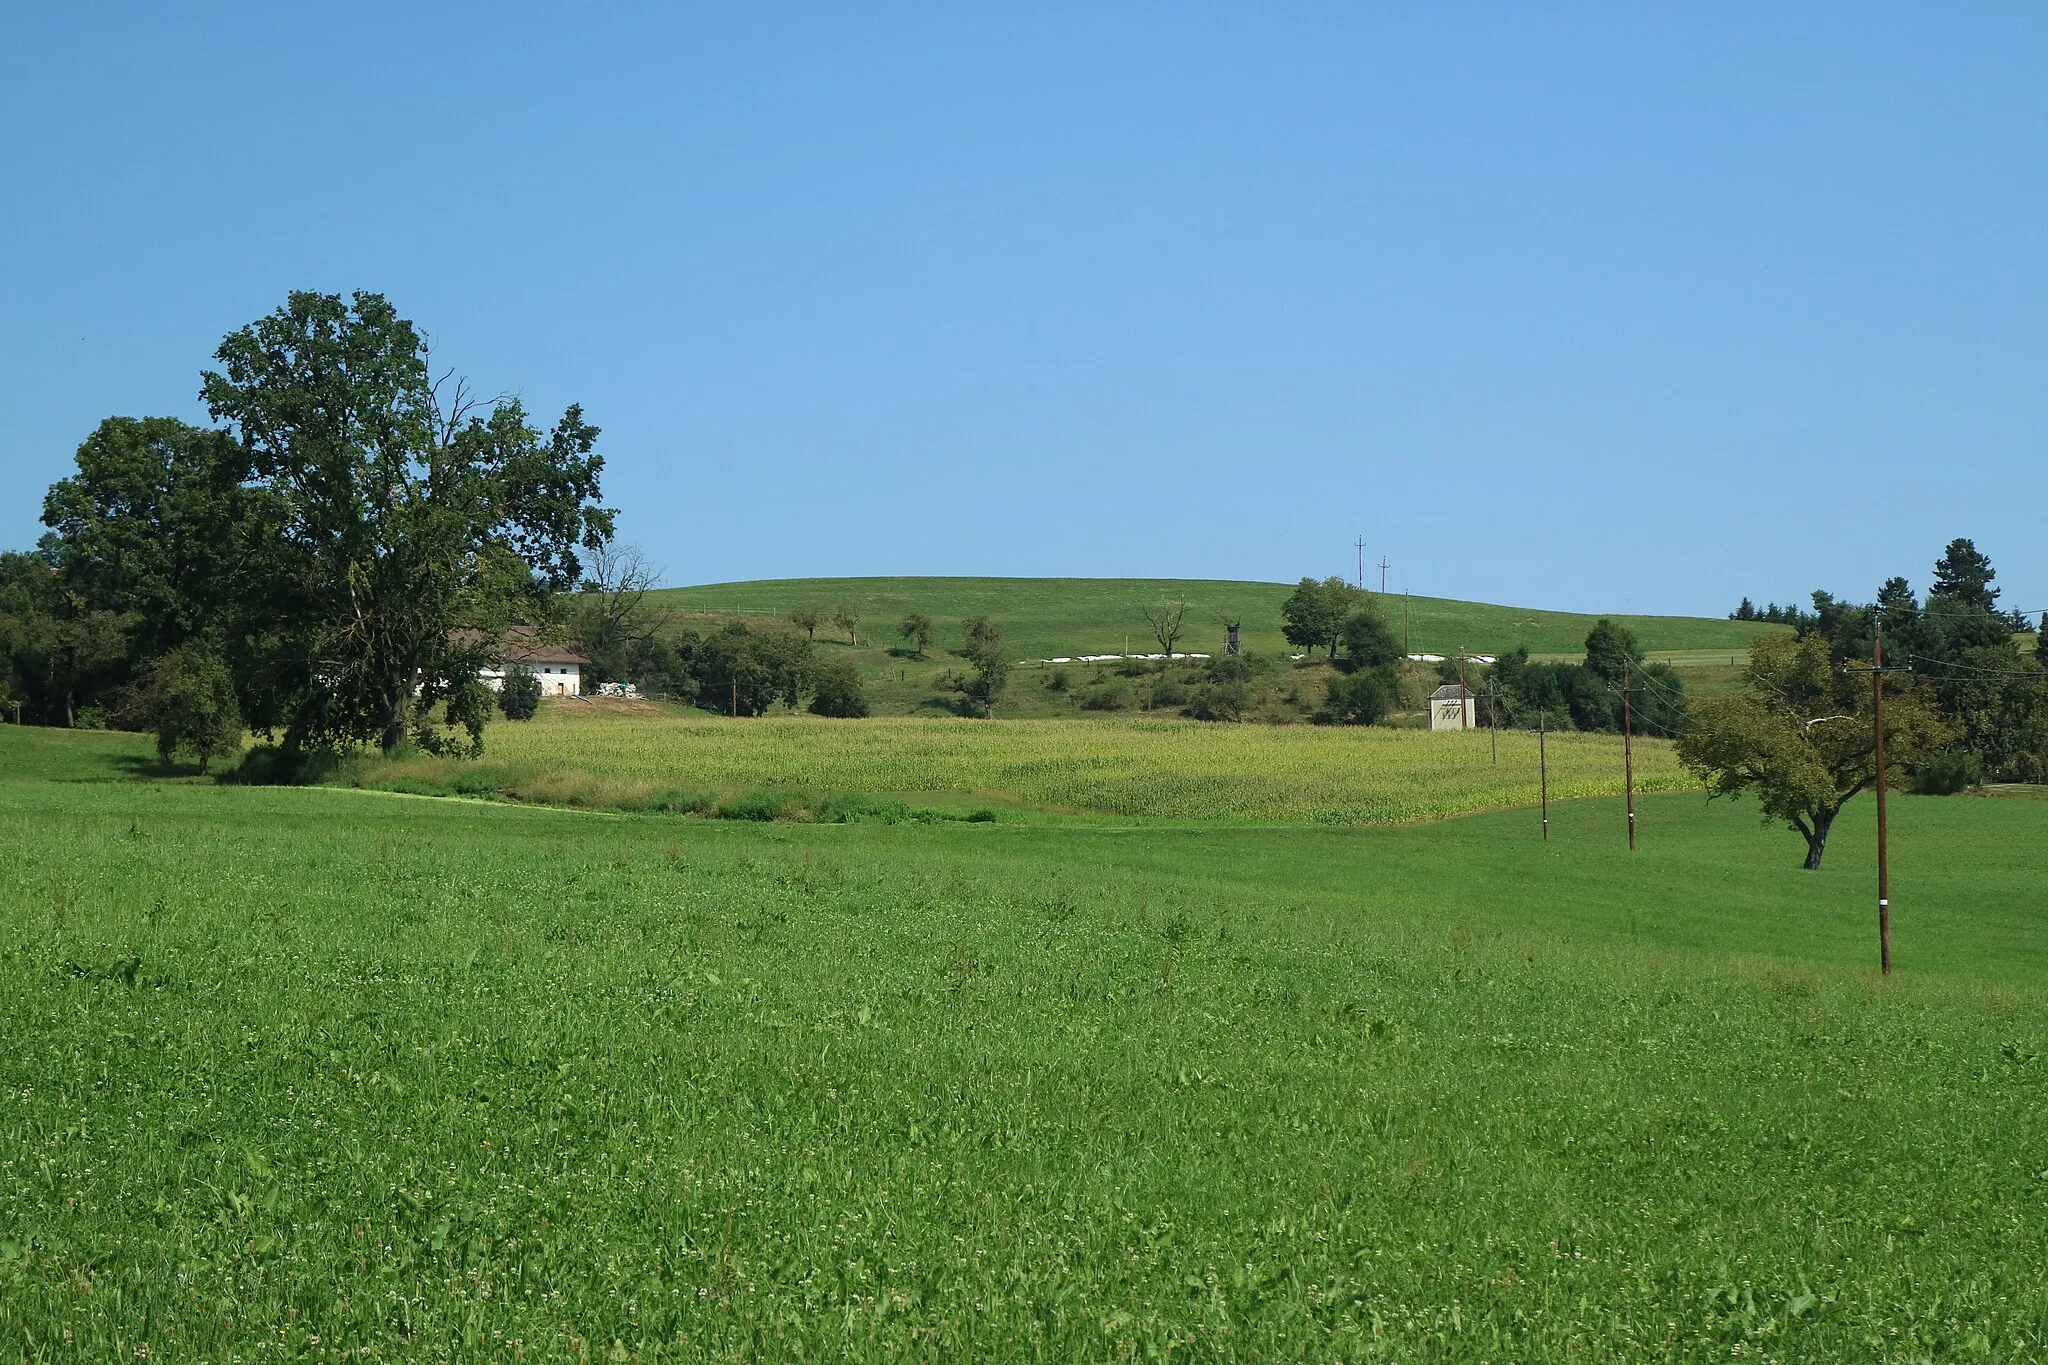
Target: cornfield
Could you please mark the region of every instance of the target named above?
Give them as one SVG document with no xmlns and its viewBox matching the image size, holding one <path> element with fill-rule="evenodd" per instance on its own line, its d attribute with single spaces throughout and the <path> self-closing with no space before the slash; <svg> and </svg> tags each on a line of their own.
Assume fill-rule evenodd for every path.
<svg viewBox="0 0 2048 1365">
<path fill-rule="evenodd" d="M 585 774 L 673 788 L 764 789 L 802 793 L 970 794 L 1029 806 L 1127 816 L 1342 824 L 1399 822 L 1537 801 L 1538 743 L 1535 735 L 1502 731 L 1496 761 L 1487 732 L 1445 733 L 1370 728 L 1233 726 L 1164 719 L 970 721 L 887 717 L 847 723 L 800 716 L 738 719 L 552 705 L 533 722 L 492 727 L 489 759 L 533 773 Z M 1547 744 L 1552 799 L 1621 794 L 1623 782 L 1622 741 L 1612 736 L 1557 734 Z M 1638 790 L 1667 792 L 1692 786 L 1666 742 L 1637 739 L 1634 758 Z"/>
</svg>

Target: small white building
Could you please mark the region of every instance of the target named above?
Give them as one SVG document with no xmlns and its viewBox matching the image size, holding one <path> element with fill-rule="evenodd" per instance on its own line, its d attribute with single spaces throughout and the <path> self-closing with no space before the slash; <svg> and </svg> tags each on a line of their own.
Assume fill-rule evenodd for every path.
<svg viewBox="0 0 2048 1365">
<path fill-rule="evenodd" d="M 524 666 L 537 677 L 543 697 L 581 696 L 581 668 L 591 663 L 588 659 L 561 645 L 543 644 L 534 639 L 535 632 L 529 627 L 515 627 L 506 637 L 503 663 L 497 667 L 480 670 L 479 679 L 494 692 L 502 689 L 506 666 Z"/>
<path fill-rule="evenodd" d="M 1435 690 L 1429 700 L 1430 727 L 1432 731 L 1471 729 L 1476 724 L 1477 700 L 1469 690 L 1456 684 L 1446 684 Z"/>
</svg>

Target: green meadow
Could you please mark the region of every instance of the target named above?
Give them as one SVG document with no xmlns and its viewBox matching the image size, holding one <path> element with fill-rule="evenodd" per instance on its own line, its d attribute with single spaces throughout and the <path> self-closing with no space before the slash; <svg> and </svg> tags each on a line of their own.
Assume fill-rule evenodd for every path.
<svg viewBox="0 0 2048 1365">
<path fill-rule="evenodd" d="M 1893 806 L 1896 974 L 1876 976 L 1870 807 L 1851 807 L 1818 874 L 1797 872 L 1798 841 L 1738 806 L 1677 792 L 1643 798 L 1641 849 L 1628 852 L 1617 798 L 1558 802 L 1548 843 L 1526 806 L 1424 823 L 1337 826 L 1186 818 L 816 823 L 721 821 L 323 788 L 253 788 L 158 773 L 137 736 L 0 729 L 0 1360 L 1816 1360 L 2039 1359 L 2048 1349 L 2048 802 L 1900 797 Z"/>
</svg>

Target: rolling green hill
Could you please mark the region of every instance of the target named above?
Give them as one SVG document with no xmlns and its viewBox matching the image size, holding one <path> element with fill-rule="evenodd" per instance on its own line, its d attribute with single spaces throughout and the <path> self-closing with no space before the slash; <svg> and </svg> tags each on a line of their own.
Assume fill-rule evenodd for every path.
<svg viewBox="0 0 2048 1365">
<path fill-rule="evenodd" d="M 1217 580 L 880 577 L 767 580 L 663 589 L 650 596 L 660 605 L 674 612 L 783 618 L 794 608 L 851 605 L 859 616 L 862 635 L 887 644 L 905 613 L 922 610 L 939 625 L 941 646 L 951 642 L 962 618 L 985 613 L 999 624 L 1020 657 L 1042 658 L 1156 649 L 1141 611 L 1144 605 L 1182 597 L 1189 605 L 1183 650 L 1212 653 L 1220 648 L 1225 618 L 1241 619 L 1245 648 L 1264 653 L 1284 650 L 1279 609 L 1292 584 Z M 1406 631 L 1411 652 L 1503 652 L 1523 643 L 1538 655 L 1578 652 L 1596 616 L 1390 593 L 1382 600 L 1390 623 Z M 1742 652 L 1767 626 L 1710 618 L 1616 615 L 1652 651 Z"/>
</svg>

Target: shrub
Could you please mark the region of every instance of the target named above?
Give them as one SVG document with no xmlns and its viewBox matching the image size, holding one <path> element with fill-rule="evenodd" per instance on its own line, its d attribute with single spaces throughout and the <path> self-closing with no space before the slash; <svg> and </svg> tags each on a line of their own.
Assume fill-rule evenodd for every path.
<svg viewBox="0 0 2048 1365">
<path fill-rule="evenodd" d="M 1389 669 L 1363 668 L 1356 672 L 1330 680 L 1325 703 L 1315 718 L 1326 723 L 1371 725 L 1383 718 L 1392 707 L 1398 692 L 1398 683 Z"/>
<path fill-rule="evenodd" d="M 1046 675 L 1045 684 L 1047 689 L 1056 693 L 1065 693 L 1071 689 L 1071 676 L 1067 669 L 1061 668 L 1055 668 Z"/>
<path fill-rule="evenodd" d="M 247 785 L 305 785 L 321 782 L 342 767 L 343 757 L 331 749 L 291 750 L 275 744 L 261 744 L 248 750 L 237 767 L 221 780 Z"/>
<path fill-rule="evenodd" d="M 1241 682 L 1222 682 L 1199 687 L 1187 709 L 1187 714 L 1192 718 L 1204 721 L 1239 721 L 1252 705 L 1250 688 Z"/>
<path fill-rule="evenodd" d="M 1182 705 L 1187 699 L 1187 690 L 1179 680 L 1169 677 L 1162 677 L 1152 685 L 1150 692 L 1151 705 L 1155 707 Z"/>
<path fill-rule="evenodd" d="M 870 714 L 861 677 L 855 665 L 848 659 L 834 658 L 815 665 L 812 676 L 813 698 L 809 709 L 816 715 L 838 718 L 861 718 Z"/>
<path fill-rule="evenodd" d="M 752 792 L 721 803 L 715 809 L 714 814 L 718 819 L 759 821 L 764 822 L 776 820 L 789 808 L 790 802 L 777 794 L 766 792 Z"/>
<path fill-rule="evenodd" d="M 1106 680 L 1091 687 L 1081 696 L 1080 703 L 1082 709 L 1094 711 L 1118 711 L 1128 708 L 1131 703 L 1131 690 L 1127 684 L 1118 680 Z"/>
<path fill-rule="evenodd" d="M 499 709 L 508 720 L 522 721 L 531 719 L 537 712 L 541 698 L 541 685 L 532 670 L 522 665 L 513 664 L 507 667 L 498 698 Z"/>
<path fill-rule="evenodd" d="M 1936 757 L 1920 767 L 1914 775 L 1914 791 L 1920 794 L 1944 796 L 1958 794 L 1981 781 L 1981 765 L 1976 755 L 1966 750 L 1953 750 Z"/>
<path fill-rule="evenodd" d="M 213 756 L 232 752 L 241 745 L 243 730 L 231 677 L 224 661 L 203 646 L 195 643 L 175 648 L 148 664 L 128 710 L 128 718 L 156 736 L 159 758 L 168 765 L 177 751 L 191 752 L 198 760 L 201 772 L 206 772 Z"/>
<path fill-rule="evenodd" d="M 1215 656 L 1203 663 L 1202 670 L 1209 682 L 1216 683 L 1249 683 L 1256 676 L 1270 669 L 1270 662 L 1249 654 Z"/>
</svg>

